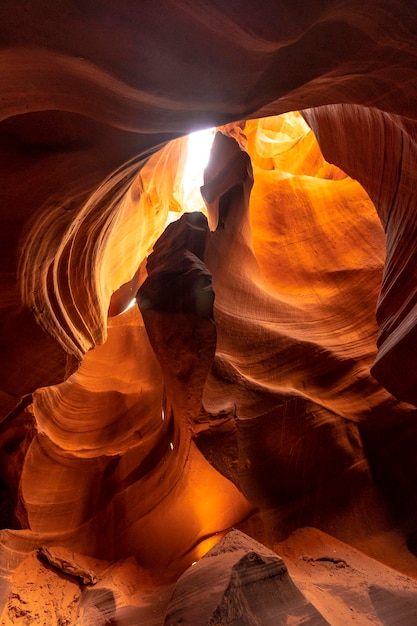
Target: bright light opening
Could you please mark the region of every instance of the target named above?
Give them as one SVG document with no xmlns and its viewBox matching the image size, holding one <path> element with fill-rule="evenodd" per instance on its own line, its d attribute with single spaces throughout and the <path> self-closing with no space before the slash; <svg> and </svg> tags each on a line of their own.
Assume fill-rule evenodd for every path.
<svg viewBox="0 0 417 626">
<path fill-rule="evenodd" d="M 183 196 L 182 200 L 183 207 L 186 212 L 197 211 L 206 211 L 204 202 L 201 196 L 200 189 L 204 182 L 203 177 L 205 168 L 209 160 L 210 153 L 216 130 L 215 127 L 189 134 L 187 144 L 187 152 L 184 169 L 182 177 L 182 184 Z"/>
<path fill-rule="evenodd" d="M 133 298 L 130 302 L 122 312 L 121 314 L 125 313 L 126 312 L 133 307 L 136 303 L 136 298 Z"/>
<path fill-rule="evenodd" d="M 186 161 L 183 176 L 183 180 L 187 185 L 200 187 L 203 183 L 203 172 L 208 162 L 216 128 L 210 128 L 192 133 L 188 136 Z"/>
</svg>

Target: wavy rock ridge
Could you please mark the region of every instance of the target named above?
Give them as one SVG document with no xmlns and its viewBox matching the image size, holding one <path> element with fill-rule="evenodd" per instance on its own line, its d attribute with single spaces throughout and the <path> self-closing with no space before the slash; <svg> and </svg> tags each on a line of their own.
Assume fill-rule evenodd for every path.
<svg viewBox="0 0 417 626">
<path fill-rule="evenodd" d="M 134 619 L 162 625 L 173 582 L 235 527 L 282 555 L 300 591 L 308 588 L 296 566 L 303 546 L 336 542 L 386 564 L 382 587 L 368 592 L 374 622 L 388 623 L 396 601 L 394 575 L 416 577 L 417 529 L 415 485 L 416 399 L 415 233 L 417 9 L 394 0 L 296 3 L 196 2 L 168 1 L 160 8 L 149 2 L 42 2 L 19 4 L 7 1 L 0 6 L 1 162 L 1 354 L 0 422 L 1 512 L 0 559 L 2 620 L 8 625 L 30 618 L 34 624 Z M 98 591 L 78 590 L 71 605 L 72 581 L 64 580 L 46 615 L 27 586 L 35 574 L 38 588 L 51 584 L 51 573 L 35 556 L 40 545 L 69 552 L 99 574 Z M 189 131 L 205 126 L 219 127 L 201 188 L 201 213 L 194 212 L 182 183 Z M 322 621 L 350 624 L 349 600 L 359 579 L 343 577 L 340 617 L 328 598 L 309 587 L 306 596 Z M 413 623 L 412 583 L 401 577 L 404 623 Z M 234 624 L 230 609 L 237 596 L 213 618 Z M 299 531 L 312 526 L 324 535 Z M 155 619 L 146 610 L 148 593 Z M 353 613 L 364 617 L 359 600 Z M 138 306 L 126 309 L 137 293 Z M 181 218 L 166 228 L 171 216 Z"/>
</svg>

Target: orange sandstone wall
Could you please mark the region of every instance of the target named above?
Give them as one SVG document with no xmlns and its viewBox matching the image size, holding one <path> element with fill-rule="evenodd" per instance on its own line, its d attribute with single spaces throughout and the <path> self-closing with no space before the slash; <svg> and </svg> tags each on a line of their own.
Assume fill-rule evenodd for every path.
<svg viewBox="0 0 417 626">
<path fill-rule="evenodd" d="M 152 2 L 9 2 L 0 6 L 1 164 L 1 273 L 0 334 L 3 490 L 9 507 L 2 543 L 10 553 L 56 542 L 111 559 L 134 554 L 144 566 L 174 577 L 229 529 L 249 517 L 267 542 L 282 539 L 300 525 L 314 525 L 353 543 L 398 525 L 409 538 L 415 531 L 415 279 L 415 228 L 416 12 L 412 3 L 337 1 L 297 2 L 165 2 L 163 12 Z M 186 228 L 184 219 L 159 241 L 159 251 L 145 269 L 145 262 L 165 227 L 168 211 L 184 212 L 178 189 L 186 146 L 181 136 L 201 126 L 217 126 L 250 120 L 224 129 L 239 139 L 240 146 L 224 134 L 217 139 L 202 191 L 207 205 L 208 225 Z M 206 279 L 213 310 L 192 309 L 180 288 L 183 275 Z M 141 285 L 150 304 L 119 315 Z M 204 245 L 197 255 L 193 242 L 203 232 Z M 299 110 L 301 115 L 255 120 Z M 168 309 L 173 293 L 179 298 L 174 311 Z"/>
</svg>

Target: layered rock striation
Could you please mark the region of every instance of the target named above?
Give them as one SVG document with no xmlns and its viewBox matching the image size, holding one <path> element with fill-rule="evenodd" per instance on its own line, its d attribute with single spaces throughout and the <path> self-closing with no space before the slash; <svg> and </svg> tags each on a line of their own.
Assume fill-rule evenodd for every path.
<svg viewBox="0 0 417 626">
<path fill-rule="evenodd" d="M 54 1 L 1 3 L 0 68 L 1 255 L 0 352 L 0 501 L 1 507 L 0 562 L 2 619 L 6 625 L 30 618 L 33 623 L 90 623 L 88 619 L 172 623 L 184 611 L 212 623 L 236 623 L 236 607 L 246 597 L 248 623 L 262 623 L 264 609 L 301 623 L 304 617 L 269 592 L 272 610 L 242 584 L 261 557 L 244 557 L 207 615 L 193 602 L 178 608 L 176 593 L 186 598 L 191 578 L 203 585 L 217 569 L 207 573 L 202 556 L 228 539 L 234 526 L 282 556 L 320 623 L 350 624 L 348 579 L 344 578 L 340 618 L 331 606 L 331 598 L 309 586 L 296 566 L 304 544 L 340 541 L 355 559 L 373 557 L 406 576 L 417 577 L 416 418 L 415 220 L 417 87 L 416 7 L 396 0 L 291 2 L 169 2 L 163 3 Z M 69 600 L 74 581 L 64 580 L 47 613 L 24 606 L 38 602 L 27 586 L 35 579 L 40 590 L 55 576 L 36 556 L 41 545 L 98 571 L 99 592 L 81 589 Z M 413 623 L 412 583 L 402 578 L 398 597 L 388 572 L 379 588 L 366 566 L 367 599 L 353 611 L 384 623 L 395 623 L 390 607 L 403 603 L 405 623 Z M 196 212 L 183 186 L 188 133 L 202 127 L 218 127 L 201 186 L 201 212 Z M 171 587 L 186 569 L 168 610 Z M 155 621 L 146 610 L 146 597 L 155 611 Z"/>
</svg>

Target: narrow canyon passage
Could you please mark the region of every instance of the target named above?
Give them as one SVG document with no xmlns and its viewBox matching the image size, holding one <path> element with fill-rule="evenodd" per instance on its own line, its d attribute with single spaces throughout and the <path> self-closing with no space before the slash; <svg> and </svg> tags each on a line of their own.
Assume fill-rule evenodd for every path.
<svg viewBox="0 0 417 626">
<path fill-rule="evenodd" d="M 417 616 L 416 377 L 415 319 L 416 55 L 415 9 L 395 1 L 284 3 L 164 1 L 162 10 L 152 3 L 41 2 L 5 3 L 0 10 L 5 29 L 0 38 L 2 243 L 0 477 L 0 612 L 2 624 L 104 625 L 109 624 L 298 624 L 414 624 Z M 206 157 L 199 166 L 197 140 L 206 141 Z"/>
</svg>

